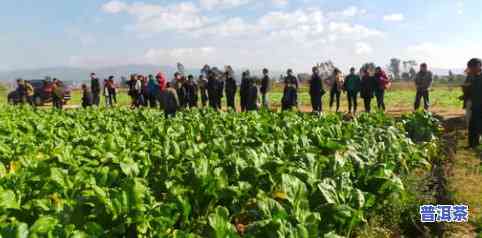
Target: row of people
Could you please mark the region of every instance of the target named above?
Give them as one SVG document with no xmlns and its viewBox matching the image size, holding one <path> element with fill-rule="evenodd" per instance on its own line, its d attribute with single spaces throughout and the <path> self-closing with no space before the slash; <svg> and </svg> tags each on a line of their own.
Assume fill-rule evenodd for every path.
<svg viewBox="0 0 482 238">
<path fill-rule="evenodd" d="M 319 67 L 313 67 L 312 74 L 309 84 L 309 91 L 313 112 L 322 113 L 322 98 L 328 88 L 330 97 L 329 102 L 330 110 L 336 103 L 336 112 L 340 111 L 340 99 L 343 92 L 347 93 L 348 113 L 356 113 L 358 109 L 358 96 L 362 97 L 366 113 L 370 112 L 373 98 L 376 98 L 378 110 L 385 110 L 385 92 L 390 86 L 390 80 L 385 72 L 379 67 L 369 67 L 360 69 L 360 74 L 356 74 L 356 68 L 351 68 L 348 75 L 344 78 L 341 71 L 335 68 L 330 76 L 323 79 L 319 71 Z M 225 72 L 221 72 L 216 68 L 204 70 L 196 82 L 191 74 L 186 77 L 180 72 L 175 73 L 174 78 L 170 83 L 176 92 L 180 108 L 188 108 L 197 107 L 200 98 L 202 107 L 209 106 L 216 109 L 221 109 L 222 98 L 226 96 L 227 108 L 236 109 L 235 100 L 238 88 L 232 69 L 227 65 Z M 132 75 L 127 83 L 128 87 L 128 93 L 132 100 L 131 107 L 147 106 L 154 107 L 161 106 L 161 94 L 167 87 L 168 81 L 161 72 L 154 76 Z M 263 69 L 261 82 L 256 82 L 255 78 L 251 77 L 249 71 L 243 72 L 239 90 L 241 111 L 257 110 L 260 106 L 268 108 L 269 104 L 268 94 L 271 87 L 271 80 L 268 69 Z M 429 92 L 432 82 L 432 74 L 423 63 L 415 80 L 417 88 L 416 99 L 414 105 L 415 111 L 419 108 L 421 99 L 424 98 L 424 107 L 427 111 L 429 107 Z M 289 69 L 284 80 L 284 89 L 281 104 L 283 110 L 287 110 L 298 106 L 298 94 L 299 86 L 297 77 L 293 75 L 293 71 Z M 116 90 L 113 80 L 113 76 L 104 82 L 104 94 L 106 98 L 106 105 L 111 105 L 116 102 Z M 100 84 L 94 73 L 91 76 L 91 88 L 93 105 L 99 105 Z M 261 104 L 258 97 L 261 94 Z"/>
</svg>

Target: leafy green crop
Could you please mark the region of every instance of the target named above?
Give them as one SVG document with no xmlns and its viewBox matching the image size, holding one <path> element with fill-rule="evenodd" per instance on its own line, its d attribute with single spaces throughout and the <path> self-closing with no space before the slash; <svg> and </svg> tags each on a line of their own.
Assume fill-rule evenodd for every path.
<svg viewBox="0 0 482 238">
<path fill-rule="evenodd" d="M 21 108 L 5 107 L 0 110 L 0 234 L 4 237 L 131 237 L 327 237 L 348 236 L 368 219 L 367 211 L 382 210 L 383 205 L 403 194 L 405 188 L 401 178 L 416 167 L 427 166 L 427 145 L 413 143 L 406 130 L 412 118 L 399 122 L 381 114 L 363 115 L 349 123 L 337 115 L 317 117 L 306 114 L 265 112 L 240 114 L 205 111 L 186 112 L 171 120 L 164 120 L 161 111 L 115 109 L 109 110 L 76 110 L 63 112 Z M 432 119 L 428 116 L 417 120 L 417 126 L 424 128 L 431 125 Z"/>
</svg>

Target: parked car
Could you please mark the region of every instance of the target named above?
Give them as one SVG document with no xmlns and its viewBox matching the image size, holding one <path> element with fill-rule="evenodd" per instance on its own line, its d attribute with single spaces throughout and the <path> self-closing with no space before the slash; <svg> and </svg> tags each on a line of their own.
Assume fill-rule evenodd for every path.
<svg viewBox="0 0 482 238">
<path fill-rule="evenodd" d="M 33 102 L 38 106 L 41 106 L 47 103 L 52 102 L 52 82 L 49 80 L 27 80 L 33 86 L 34 90 Z M 8 94 L 8 102 L 11 104 L 16 104 L 20 103 L 21 99 L 18 91 L 16 89 Z M 64 104 L 71 100 L 71 86 L 64 83 L 62 83 L 64 88 Z"/>
</svg>

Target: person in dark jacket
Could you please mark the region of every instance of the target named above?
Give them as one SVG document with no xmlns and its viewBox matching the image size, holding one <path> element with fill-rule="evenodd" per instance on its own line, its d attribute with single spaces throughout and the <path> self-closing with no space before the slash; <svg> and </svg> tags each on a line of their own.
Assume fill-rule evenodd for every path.
<svg viewBox="0 0 482 238">
<path fill-rule="evenodd" d="M 477 148 L 480 144 L 480 135 L 482 132 L 482 73 L 482 60 L 475 58 L 469 61 L 467 65 L 468 67 L 468 75 L 466 80 L 466 84 L 467 88 L 466 93 L 469 95 L 464 95 L 470 103 L 471 115 L 469 121 L 469 126 L 468 130 L 469 138 L 469 146 L 472 148 Z"/>
<path fill-rule="evenodd" d="M 287 71 L 287 75 L 284 80 L 284 91 L 282 101 L 282 110 L 291 110 L 293 106 L 294 107 L 297 107 L 298 103 L 298 79 L 293 75 L 293 71 L 292 69 L 288 69 Z"/>
<path fill-rule="evenodd" d="M 350 75 L 346 76 L 344 84 L 344 89 L 347 93 L 348 103 L 349 110 L 347 111 L 351 114 L 352 113 L 356 114 L 357 110 L 358 103 L 357 100 L 359 91 L 360 93 L 361 84 L 361 80 L 359 76 L 355 74 L 355 68 L 352 67 L 350 70 Z"/>
<path fill-rule="evenodd" d="M 332 108 L 334 104 L 336 100 L 336 112 L 339 112 L 340 106 L 340 102 L 341 94 L 343 90 L 344 80 L 342 73 L 337 67 L 333 71 L 332 75 L 325 80 L 326 84 L 330 87 L 330 100 L 329 105 L 330 103 L 330 109 Z"/>
<path fill-rule="evenodd" d="M 269 71 L 266 67 L 262 72 L 263 73 L 263 77 L 261 81 L 261 85 L 260 90 L 262 98 L 262 106 L 267 109 L 269 108 L 269 100 L 268 95 L 267 95 L 271 88 L 271 80 L 269 76 Z"/>
<path fill-rule="evenodd" d="M 241 111 L 243 112 L 247 111 L 247 99 L 248 95 L 249 87 L 250 74 L 249 71 L 245 71 L 244 73 L 243 71 L 242 78 L 240 88 L 240 101 Z"/>
<path fill-rule="evenodd" d="M 149 98 L 150 94 L 148 84 L 148 78 L 146 76 L 142 76 L 141 81 L 141 85 L 142 85 L 141 89 L 142 99 L 142 106 L 147 107 L 149 106 Z"/>
<path fill-rule="evenodd" d="M 135 107 L 136 101 L 137 103 L 137 98 L 138 96 L 135 88 L 137 80 L 137 75 L 133 74 L 130 77 L 129 81 L 127 81 L 128 93 L 128 94 L 131 98 L 131 106 L 132 108 Z"/>
<path fill-rule="evenodd" d="M 171 117 L 175 117 L 176 113 L 179 108 L 180 104 L 179 105 L 179 100 L 176 89 L 172 86 L 172 83 L 168 82 L 166 86 L 166 88 L 163 92 L 161 97 L 161 101 L 164 109 L 164 112 L 166 119 Z"/>
<path fill-rule="evenodd" d="M 90 77 L 91 83 L 91 90 L 93 98 L 93 103 L 95 106 L 99 106 L 100 104 L 100 103 L 101 84 L 95 73 L 91 73 Z"/>
<path fill-rule="evenodd" d="M 423 97 L 424 104 L 424 108 L 425 110 L 429 110 L 430 105 L 429 92 L 432 85 L 432 84 L 433 79 L 432 72 L 428 71 L 428 67 L 426 63 L 422 63 L 420 66 L 420 71 L 416 74 L 415 79 L 415 83 L 417 91 L 416 92 L 416 96 L 414 106 L 415 111 L 416 109 L 417 111 L 420 106 L 421 100 Z"/>
<path fill-rule="evenodd" d="M 319 70 L 317 66 L 312 68 L 312 73 L 313 73 L 309 82 L 309 91 L 311 99 L 312 109 L 313 107 L 313 113 L 318 113 L 318 114 L 322 112 L 322 97 L 325 92 L 324 92 L 322 80 L 320 76 Z"/>
<path fill-rule="evenodd" d="M 177 95 L 179 100 L 180 108 L 184 108 L 187 106 L 187 102 L 185 89 L 183 86 L 184 82 L 185 84 L 186 79 L 180 72 L 176 72 L 174 75 L 174 78 L 172 84 L 175 89 L 176 89 Z"/>
<path fill-rule="evenodd" d="M 246 111 L 257 111 L 258 109 L 258 101 L 259 103 L 258 96 L 258 89 L 256 85 L 255 81 L 252 77 L 251 79 L 249 79 L 247 88 L 248 88 L 247 92 L 246 103 Z"/>
<path fill-rule="evenodd" d="M 205 76 L 204 75 L 200 75 L 197 83 L 201 99 L 201 103 L 202 107 L 206 107 L 208 101 L 207 86 L 207 81 Z"/>
<path fill-rule="evenodd" d="M 364 102 L 365 112 L 369 113 L 370 111 L 371 113 L 371 102 L 374 96 L 374 92 L 377 86 L 377 82 L 374 74 L 374 70 L 372 69 L 363 69 L 361 73 L 362 74 L 362 78 L 360 84 L 361 97 L 363 98 Z"/>
<path fill-rule="evenodd" d="M 209 104 L 213 109 L 217 110 L 221 109 L 221 101 L 222 95 L 220 95 L 220 92 L 222 92 L 222 85 L 220 81 L 217 77 L 216 73 L 214 70 L 210 70 L 208 74 L 208 78 L 207 87 Z"/>
<path fill-rule="evenodd" d="M 18 98 L 18 100 L 20 104 L 24 104 L 27 100 L 27 92 L 26 88 L 25 81 L 21 79 L 17 79 L 17 86 L 16 91 Z"/>
<path fill-rule="evenodd" d="M 194 83 L 194 79 L 193 75 L 189 75 L 186 82 L 183 85 L 185 94 L 186 106 L 189 106 L 189 108 L 193 108 L 197 107 L 198 96 L 197 95 L 197 86 L 195 82 Z"/>
<path fill-rule="evenodd" d="M 91 107 L 93 104 L 93 99 L 91 91 L 88 89 L 87 85 L 83 84 L 82 85 L 82 107 L 84 108 Z"/>
<path fill-rule="evenodd" d="M 225 81 L 225 93 L 226 95 L 227 107 L 234 110 L 235 111 L 236 109 L 235 100 L 237 89 L 237 85 L 234 76 L 230 70 L 228 70 L 224 73 Z"/>
<path fill-rule="evenodd" d="M 224 92 L 225 82 L 224 77 L 223 79 L 222 74 L 217 68 L 213 68 L 215 69 L 217 73 L 216 76 L 216 80 L 218 85 L 217 89 L 218 91 L 217 93 L 218 97 L 217 104 L 217 108 L 220 109 L 222 108 L 222 104 L 221 103 L 224 96 Z"/>
</svg>

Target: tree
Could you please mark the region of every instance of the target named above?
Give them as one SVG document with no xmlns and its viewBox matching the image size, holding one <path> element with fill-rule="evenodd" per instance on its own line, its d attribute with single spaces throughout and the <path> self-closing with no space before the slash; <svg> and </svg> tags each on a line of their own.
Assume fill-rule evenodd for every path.
<svg viewBox="0 0 482 238">
<path fill-rule="evenodd" d="M 389 70 L 393 75 L 396 80 L 400 79 L 400 74 L 401 70 L 400 68 L 401 64 L 401 60 L 397 58 L 392 58 L 390 61 Z"/>
<path fill-rule="evenodd" d="M 414 67 L 411 67 L 409 71 L 410 79 L 413 80 L 414 80 L 417 73 Z"/>
<path fill-rule="evenodd" d="M 454 75 L 452 71 L 453 70 L 449 70 L 448 75 L 448 81 L 450 81 L 450 82 L 454 80 Z"/>
</svg>

